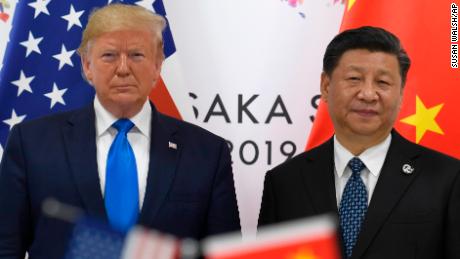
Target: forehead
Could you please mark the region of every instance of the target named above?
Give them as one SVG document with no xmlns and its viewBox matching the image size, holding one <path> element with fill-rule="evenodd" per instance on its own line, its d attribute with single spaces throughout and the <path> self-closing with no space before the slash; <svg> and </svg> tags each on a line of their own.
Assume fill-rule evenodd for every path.
<svg viewBox="0 0 460 259">
<path fill-rule="evenodd" d="M 89 43 L 89 47 L 95 47 L 104 48 L 108 47 L 123 48 L 129 47 L 128 48 L 136 47 L 134 48 L 149 48 L 153 46 L 155 42 L 155 37 L 154 39 L 153 33 L 147 30 L 117 30 L 119 31 L 106 32 L 100 35 L 91 41 Z"/>
<path fill-rule="evenodd" d="M 365 71 L 378 71 L 384 73 L 395 73 L 399 74 L 399 64 L 396 55 L 381 51 L 371 51 L 364 49 L 353 49 L 347 51 L 343 53 L 339 60 L 335 70 L 342 69 L 348 70 Z"/>
</svg>

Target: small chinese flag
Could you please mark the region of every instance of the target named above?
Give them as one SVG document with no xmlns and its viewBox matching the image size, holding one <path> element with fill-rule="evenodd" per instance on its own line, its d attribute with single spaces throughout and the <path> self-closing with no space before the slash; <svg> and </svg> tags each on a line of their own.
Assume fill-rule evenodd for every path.
<svg viewBox="0 0 460 259">
<path fill-rule="evenodd" d="M 258 230 L 257 238 L 252 240 L 241 240 L 240 234 L 234 234 L 212 237 L 206 240 L 203 247 L 205 258 L 210 259 L 340 259 L 339 248 L 336 233 L 337 226 L 333 217 L 329 215 L 323 216 L 300 220 L 263 227 Z"/>
<path fill-rule="evenodd" d="M 396 0 L 375 1 L 371 0 L 348 0 L 345 7 L 345 11 L 341 27 L 341 31 L 362 26 L 376 26 L 384 28 L 398 36 L 412 61 L 407 80 L 402 107 L 394 127 L 404 136 L 412 141 L 458 158 L 460 158 L 460 122 L 458 114 L 460 110 L 460 70 L 458 62 L 458 8 L 460 0 L 408 0 L 404 1 Z M 333 135 L 333 127 L 325 103 L 321 102 L 309 138 L 307 149 L 317 146 Z"/>
</svg>

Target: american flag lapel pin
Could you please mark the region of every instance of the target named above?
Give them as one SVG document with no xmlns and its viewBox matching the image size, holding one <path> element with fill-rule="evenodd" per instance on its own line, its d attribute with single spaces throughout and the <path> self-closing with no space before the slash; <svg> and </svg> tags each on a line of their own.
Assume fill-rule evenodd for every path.
<svg viewBox="0 0 460 259">
<path fill-rule="evenodd" d="M 173 149 L 177 150 L 177 144 L 172 142 L 168 141 L 168 147 Z"/>
</svg>

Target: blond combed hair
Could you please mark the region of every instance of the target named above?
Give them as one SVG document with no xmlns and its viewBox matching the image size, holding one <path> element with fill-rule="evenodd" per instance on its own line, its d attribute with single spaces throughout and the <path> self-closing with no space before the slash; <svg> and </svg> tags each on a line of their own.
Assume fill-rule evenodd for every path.
<svg viewBox="0 0 460 259">
<path fill-rule="evenodd" d="M 82 39 L 78 51 L 81 57 L 87 54 L 91 41 L 105 33 L 123 30 L 144 30 L 151 31 L 153 38 L 153 42 L 157 45 L 159 57 L 162 61 L 164 59 L 163 48 L 163 40 L 162 33 L 166 25 L 166 21 L 163 17 L 152 12 L 142 7 L 133 5 L 122 4 L 116 3 L 118 4 L 110 4 L 101 8 L 93 10 L 89 17 L 87 25 L 82 35 Z"/>
</svg>

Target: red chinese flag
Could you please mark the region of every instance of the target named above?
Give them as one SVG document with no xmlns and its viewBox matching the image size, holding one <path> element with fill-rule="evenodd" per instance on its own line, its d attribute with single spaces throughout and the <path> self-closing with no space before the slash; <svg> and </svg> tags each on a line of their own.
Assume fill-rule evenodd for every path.
<svg viewBox="0 0 460 259">
<path fill-rule="evenodd" d="M 336 233 L 336 225 L 333 219 L 328 216 L 321 216 L 313 218 L 300 220 L 262 228 L 258 230 L 257 240 L 241 240 L 240 234 L 213 237 L 205 241 L 204 246 L 204 254 L 206 259 L 312 259 L 339 259 L 340 257 Z"/>
<path fill-rule="evenodd" d="M 412 141 L 458 158 L 460 158 L 460 121 L 457 116 L 460 109 L 460 70 L 458 66 L 458 10 L 459 0 L 408 0 L 404 1 L 396 0 L 349 0 L 346 4 L 345 11 L 341 27 L 341 31 L 366 25 L 382 27 L 398 36 L 412 61 L 405 89 L 403 105 L 395 124 L 397 131 Z M 321 102 L 310 134 L 307 149 L 318 145 L 333 135 L 333 127 L 325 104 Z"/>
</svg>

